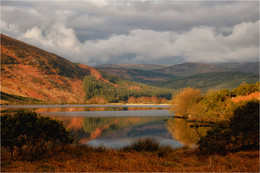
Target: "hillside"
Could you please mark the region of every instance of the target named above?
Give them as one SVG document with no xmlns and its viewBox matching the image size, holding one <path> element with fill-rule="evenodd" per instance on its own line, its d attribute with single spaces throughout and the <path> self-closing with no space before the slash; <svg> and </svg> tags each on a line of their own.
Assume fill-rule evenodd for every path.
<svg viewBox="0 0 260 173">
<path fill-rule="evenodd" d="M 170 74 L 178 76 L 192 76 L 192 75 L 205 73 L 216 72 L 230 71 L 230 69 L 225 68 L 210 64 L 196 63 L 188 62 L 190 63 L 185 63 L 171 66 L 169 67 L 153 70 L 153 72 Z"/>
<path fill-rule="evenodd" d="M 118 68 L 98 68 L 98 70 L 109 73 L 110 74 L 116 75 L 125 79 L 126 79 L 130 80 L 147 84 L 151 84 L 155 82 L 167 81 L 178 77 L 170 74 L 158 73 L 151 71 L 142 70 L 138 69 L 134 69 Z"/>
<path fill-rule="evenodd" d="M 234 63 L 221 63 L 215 64 L 222 67 L 227 68 L 234 71 L 241 71 L 251 73 L 259 74 L 259 62 L 250 62 L 238 63 L 232 62 Z"/>
<path fill-rule="evenodd" d="M 235 72 L 231 71 L 233 72 L 216 72 L 201 74 L 185 77 L 179 79 L 168 81 L 163 83 L 157 84 L 157 86 L 161 86 L 167 88 L 175 89 L 179 89 L 187 87 L 192 87 L 196 88 L 201 89 L 204 91 L 211 89 L 217 90 L 225 88 L 230 89 L 232 89 L 238 86 L 242 83 L 244 82 L 249 83 L 254 83 L 258 81 L 259 81 L 259 75 L 251 73 L 239 72 Z"/>
<path fill-rule="evenodd" d="M 170 66 L 171 65 L 157 64 L 102 64 L 104 65 L 99 65 L 94 67 L 98 69 L 101 68 L 113 68 L 126 69 L 130 69 L 147 70 L 153 70 L 163 68 Z"/>
<path fill-rule="evenodd" d="M 85 76 L 89 76 L 94 80 L 100 83 L 104 86 L 112 87 L 125 93 L 133 93 L 133 91 L 138 91 L 138 95 L 143 96 L 152 96 L 152 94 L 160 95 L 158 92 L 159 88 L 152 87 L 147 85 L 137 83 L 133 83 L 129 81 L 120 79 L 117 77 L 112 75 L 108 75 L 104 72 L 100 73 L 97 69 L 83 64 L 75 64 L 59 56 L 22 42 L 1 34 L 1 104 L 12 104 L 16 103 L 21 104 L 30 104 L 43 102 L 46 103 L 68 103 L 75 102 L 82 103 L 84 100 L 84 92 L 82 84 Z M 169 91 L 163 88 L 163 93 L 167 92 L 167 96 L 171 95 Z M 89 81 L 85 81 L 85 86 Z M 114 81 L 118 81 L 120 83 L 115 83 Z M 110 92 L 113 96 L 115 93 Z M 144 88 L 147 90 L 142 90 Z"/>
<path fill-rule="evenodd" d="M 169 89 L 156 87 L 124 79 L 120 78 L 120 77 L 109 74 L 102 72 L 102 75 L 105 80 L 100 80 L 90 75 L 84 77 L 83 82 L 83 88 L 85 92 L 84 98 L 87 102 L 92 103 L 100 103 L 98 104 L 109 102 L 117 103 L 118 102 L 131 102 L 137 98 L 139 98 L 137 103 L 160 103 L 165 102 L 165 99 L 171 99 L 172 94 L 173 90 Z M 164 101 L 161 100 L 164 99 Z M 133 102 L 136 103 L 136 101 Z"/>
<path fill-rule="evenodd" d="M 90 74 L 89 70 L 82 69 L 68 60 L 25 43 L 11 38 L 1 34 L 1 92 L 14 96 L 19 96 L 29 99 L 30 98 L 48 102 L 78 102 L 82 101 L 82 94 L 84 93 L 82 87 L 82 80 L 84 76 Z M 8 99 L 5 100 L 6 97 L 2 98 L 2 103 L 5 103 Z M 23 101 L 27 99 L 22 99 L 19 101 Z"/>
</svg>

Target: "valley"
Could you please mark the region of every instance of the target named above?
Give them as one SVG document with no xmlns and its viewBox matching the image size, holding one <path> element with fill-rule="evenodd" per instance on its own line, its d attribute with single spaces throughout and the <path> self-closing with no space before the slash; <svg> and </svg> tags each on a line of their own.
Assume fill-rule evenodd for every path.
<svg viewBox="0 0 260 173">
<path fill-rule="evenodd" d="M 137 103 L 165 103 L 171 99 L 171 94 L 185 87 L 192 87 L 201 89 L 205 92 L 210 89 L 217 90 L 225 88 L 231 89 L 236 87 L 243 83 L 256 83 L 259 79 L 259 62 L 231 63 L 220 63 L 210 64 L 189 62 L 175 65 L 153 64 L 105 64 L 92 67 L 85 64 L 78 63 L 74 63 L 64 58 L 36 47 L 1 34 L 1 104 L 53 104 L 57 103 L 62 104 L 73 104 L 88 103 L 92 104 L 103 103 L 135 103 L 139 100 Z M 95 88 L 91 90 L 90 85 Z"/>
</svg>

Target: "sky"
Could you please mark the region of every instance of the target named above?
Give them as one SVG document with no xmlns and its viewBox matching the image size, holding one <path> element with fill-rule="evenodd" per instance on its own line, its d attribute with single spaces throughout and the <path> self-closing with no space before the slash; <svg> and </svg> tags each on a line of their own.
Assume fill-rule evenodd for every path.
<svg viewBox="0 0 260 173">
<path fill-rule="evenodd" d="M 51 0 L 43 1 L 36 0 L 24 1 L 1 1 L 1 33 L 11 37 L 25 42 L 68 59 L 73 62 L 78 62 L 93 66 L 103 64 L 121 63 L 164 64 L 177 64 L 187 62 L 214 63 L 231 62 L 252 62 L 259 61 L 259 1 L 231 1 L 197 1 L 191 0 L 187 1 L 183 0 L 144 0 L 140 1 L 134 0 L 130 1 L 118 0 L 83 0 L 79 1 L 63 0 L 55 1 Z"/>
</svg>

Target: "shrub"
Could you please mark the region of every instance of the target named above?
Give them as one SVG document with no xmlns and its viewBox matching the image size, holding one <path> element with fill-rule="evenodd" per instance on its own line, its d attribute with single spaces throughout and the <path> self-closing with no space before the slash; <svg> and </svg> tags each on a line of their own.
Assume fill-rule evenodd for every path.
<svg viewBox="0 0 260 173">
<path fill-rule="evenodd" d="M 130 146 L 126 146 L 121 150 L 125 151 L 128 151 L 133 150 L 138 152 L 147 151 L 151 152 L 156 151 L 158 151 L 161 147 L 161 146 L 157 140 L 149 138 L 142 138 L 135 140 Z"/>
<path fill-rule="evenodd" d="M 48 148 L 52 147 L 57 144 L 62 143 L 68 143 L 73 141 L 70 138 L 69 132 L 65 129 L 61 121 L 54 120 L 48 117 L 41 116 L 35 112 L 27 111 L 20 111 L 13 114 L 6 114 L 1 116 L 1 145 L 9 149 L 11 154 L 12 159 L 14 152 L 19 151 L 18 156 L 31 154 L 32 159 L 37 158 L 46 152 Z"/>
<path fill-rule="evenodd" d="M 247 150 L 250 149 L 258 148 L 259 144 L 259 101 L 247 101 L 249 102 L 245 102 L 245 104 L 239 107 L 234 111 L 234 115 L 231 119 L 230 126 L 232 133 L 232 135 L 236 137 L 234 143 L 236 143 L 237 144 L 239 148 Z"/>
<path fill-rule="evenodd" d="M 222 122 L 217 123 L 213 128 L 213 129 L 208 131 L 206 136 L 201 138 L 198 143 L 200 151 L 205 154 L 224 154 L 230 151 L 258 149 L 259 145 L 259 101 L 247 101 L 242 105 L 238 106 L 234 111 L 233 117 L 230 118 L 230 121 Z"/>
<path fill-rule="evenodd" d="M 244 83 L 242 84 L 238 87 L 232 90 L 232 91 L 235 95 L 240 96 L 249 95 L 251 93 L 256 92 L 260 90 L 259 85 L 260 83 L 258 82 L 255 84 L 248 84 Z"/>
<path fill-rule="evenodd" d="M 213 128 L 207 132 L 207 135 L 203 137 L 198 141 L 199 149 L 202 154 L 226 154 L 228 149 L 228 145 L 230 142 L 231 137 L 231 133 L 229 128 L 229 124 L 226 122 L 218 122 Z"/>
</svg>

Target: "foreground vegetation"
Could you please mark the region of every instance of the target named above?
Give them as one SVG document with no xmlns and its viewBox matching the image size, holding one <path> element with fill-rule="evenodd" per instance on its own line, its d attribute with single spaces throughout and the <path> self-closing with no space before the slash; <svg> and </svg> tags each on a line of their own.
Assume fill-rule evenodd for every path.
<svg viewBox="0 0 260 173">
<path fill-rule="evenodd" d="M 48 156 L 42 159 L 38 160 L 29 161 L 18 159 L 11 161 L 9 156 L 3 148 L 2 151 L 2 159 L 1 166 L 3 172 L 115 172 L 113 171 L 125 172 L 192 172 L 196 171 L 201 172 L 215 171 L 226 172 L 255 172 L 259 171 L 259 151 L 241 151 L 234 153 L 229 153 L 225 156 L 216 154 L 208 156 L 201 155 L 194 149 L 183 148 L 174 150 L 170 149 L 167 147 L 159 147 L 155 145 L 149 149 L 149 147 L 143 148 L 144 144 L 136 148 L 136 144 L 133 144 L 134 147 L 130 147 L 123 150 L 112 150 L 101 147 L 94 148 L 89 146 L 75 146 L 67 145 L 62 148 L 56 148 L 48 153 Z M 135 150 L 139 148 L 139 152 Z"/>
</svg>

